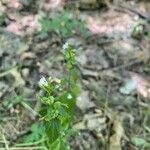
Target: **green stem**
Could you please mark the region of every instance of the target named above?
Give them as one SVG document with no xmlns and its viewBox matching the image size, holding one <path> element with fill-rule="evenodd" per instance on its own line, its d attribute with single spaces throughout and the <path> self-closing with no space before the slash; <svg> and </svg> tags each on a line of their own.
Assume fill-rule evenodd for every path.
<svg viewBox="0 0 150 150">
<path fill-rule="evenodd" d="M 18 147 L 23 146 L 28 146 L 37 145 L 45 141 L 46 141 L 46 139 L 42 139 L 40 140 L 35 142 L 29 143 L 21 143 L 14 145 Z"/>
</svg>

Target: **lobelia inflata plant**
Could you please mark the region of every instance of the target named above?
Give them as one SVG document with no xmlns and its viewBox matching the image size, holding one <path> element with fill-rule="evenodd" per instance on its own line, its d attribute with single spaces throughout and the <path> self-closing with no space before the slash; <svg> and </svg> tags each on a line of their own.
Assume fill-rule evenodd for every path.
<svg viewBox="0 0 150 150">
<path fill-rule="evenodd" d="M 42 92 L 42 96 L 38 96 L 43 104 L 40 111 L 40 115 L 43 122 L 43 125 L 45 129 L 47 142 L 46 142 L 48 149 L 53 150 L 69 150 L 70 148 L 68 143 L 67 145 L 67 138 L 71 131 L 71 125 L 74 113 L 74 110 L 76 102 L 76 98 L 78 94 L 79 90 L 77 83 L 78 76 L 76 68 L 75 50 L 69 43 L 65 43 L 63 46 L 63 50 L 62 52 L 65 60 L 66 66 L 66 70 L 67 70 L 65 75 L 64 78 L 60 79 L 54 78 L 53 80 L 50 76 L 47 80 L 45 77 L 40 78 L 39 85 L 41 88 Z"/>
</svg>

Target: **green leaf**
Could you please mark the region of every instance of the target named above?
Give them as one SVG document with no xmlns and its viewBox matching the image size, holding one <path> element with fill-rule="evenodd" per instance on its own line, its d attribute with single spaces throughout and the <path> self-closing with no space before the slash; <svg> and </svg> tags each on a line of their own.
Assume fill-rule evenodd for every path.
<svg viewBox="0 0 150 150">
<path fill-rule="evenodd" d="M 57 139 L 56 141 L 51 144 L 49 148 L 53 150 L 60 150 L 60 139 Z"/>
<path fill-rule="evenodd" d="M 57 141 L 57 139 L 60 135 L 60 131 L 61 127 L 60 120 L 56 118 L 54 119 L 53 119 L 50 121 L 49 122 L 45 122 L 45 130 L 48 137 L 49 143 L 52 144 L 56 139 Z"/>
<path fill-rule="evenodd" d="M 144 129 L 150 133 L 150 127 L 146 126 L 144 126 Z"/>
<path fill-rule="evenodd" d="M 133 144 L 139 147 L 144 147 L 142 146 L 146 147 L 150 147 L 150 143 L 149 143 L 144 139 L 137 137 L 132 137 L 131 140 Z"/>
<path fill-rule="evenodd" d="M 40 140 L 43 135 L 44 128 L 43 130 L 42 124 L 38 123 L 36 123 L 32 125 L 31 128 L 31 133 L 25 136 L 23 140 L 25 144 L 26 143 L 33 142 Z"/>
<path fill-rule="evenodd" d="M 49 148 L 51 149 L 49 150 L 68 150 L 70 149 L 66 146 L 68 146 L 62 139 L 58 138 L 56 141 L 51 144 Z"/>
<path fill-rule="evenodd" d="M 74 107 L 76 103 L 76 98 L 72 92 L 65 92 L 65 93 L 58 97 L 58 101 L 59 101 L 67 105 L 67 112 L 72 112 Z M 70 99 L 68 99 L 68 95 L 71 94 L 72 96 L 72 98 Z"/>
<path fill-rule="evenodd" d="M 47 115 L 47 107 L 43 107 L 45 108 L 41 108 L 39 112 L 39 114 L 43 117 Z"/>
<path fill-rule="evenodd" d="M 50 29 L 50 21 L 46 19 L 40 19 L 39 21 L 41 24 L 43 33 L 44 32 L 48 32 Z"/>
</svg>

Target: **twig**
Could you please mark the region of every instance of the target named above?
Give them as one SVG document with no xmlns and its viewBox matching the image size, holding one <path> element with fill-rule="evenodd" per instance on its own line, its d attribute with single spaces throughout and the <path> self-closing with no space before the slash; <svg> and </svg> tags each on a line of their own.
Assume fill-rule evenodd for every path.
<svg viewBox="0 0 150 150">
<path fill-rule="evenodd" d="M 34 110 L 27 104 L 25 102 L 21 102 L 21 103 L 25 108 L 31 112 L 32 112 L 32 113 L 34 117 L 38 116 L 38 113 Z"/>
<path fill-rule="evenodd" d="M 5 146 L 6 150 L 9 150 L 9 147 L 7 143 L 8 143 L 6 140 L 5 135 L 3 133 L 2 137 L 5 144 Z"/>
<path fill-rule="evenodd" d="M 0 74 L 0 78 L 1 78 L 12 72 L 14 69 L 17 69 L 17 67 L 14 67 L 10 69 L 1 73 Z"/>
<path fill-rule="evenodd" d="M 8 149 L 10 150 L 49 150 L 45 147 L 41 146 L 37 147 L 14 147 Z M 0 148 L 0 150 L 4 150 L 4 148 Z"/>
</svg>

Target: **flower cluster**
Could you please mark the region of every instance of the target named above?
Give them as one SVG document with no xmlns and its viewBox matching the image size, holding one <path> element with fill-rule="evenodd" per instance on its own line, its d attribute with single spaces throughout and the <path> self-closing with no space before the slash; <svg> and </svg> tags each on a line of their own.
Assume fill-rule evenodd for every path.
<svg viewBox="0 0 150 150">
<path fill-rule="evenodd" d="M 48 83 L 45 77 L 42 77 L 39 82 L 39 86 L 42 87 L 47 87 L 48 85 Z"/>
<path fill-rule="evenodd" d="M 67 41 L 63 46 L 63 51 L 67 50 L 69 47 L 69 43 Z"/>
</svg>

